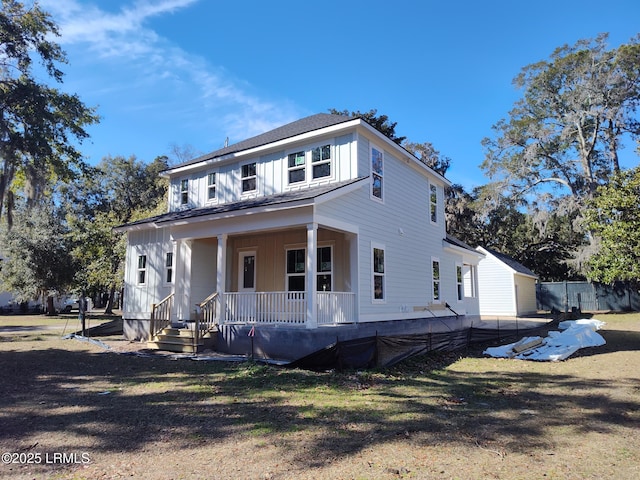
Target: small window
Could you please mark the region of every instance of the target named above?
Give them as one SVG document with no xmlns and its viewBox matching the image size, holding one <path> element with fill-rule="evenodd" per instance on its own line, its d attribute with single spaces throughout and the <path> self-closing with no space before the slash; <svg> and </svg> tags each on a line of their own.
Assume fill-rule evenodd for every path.
<svg viewBox="0 0 640 480">
<path fill-rule="evenodd" d="M 371 194 L 372 196 L 381 200 L 383 199 L 383 161 L 384 157 L 383 152 L 374 147 L 371 147 L 371 189 L 372 187 Z"/>
<path fill-rule="evenodd" d="M 323 146 L 312 149 L 312 175 L 313 179 L 323 178 L 331 176 L 331 145 L 323 145 Z"/>
<path fill-rule="evenodd" d="M 374 301 L 383 301 L 385 298 L 385 253 L 383 248 L 373 247 L 373 297 Z"/>
<path fill-rule="evenodd" d="M 217 199 L 216 198 L 216 174 L 217 173 L 213 172 L 208 174 L 207 181 L 207 198 L 209 201 Z"/>
<path fill-rule="evenodd" d="M 432 282 L 433 302 L 440 302 L 441 298 L 440 283 L 440 262 L 436 259 L 432 259 Z"/>
<path fill-rule="evenodd" d="M 477 292 L 476 288 L 477 284 L 477 270 L 475 265 L 464 265 L 463 270 L 464 292 L 466 292 L 466 295 L 472 298 L 477 298 Z"/>
<path fill-rule="evenodd" d="M 173 252 L 168 252 L 166 253 L 165 262 L 165 282 L 168 283 L 172 283 L 173 281 Z"/>
<path fill-rule="evenodd" d="M 461 265 L 456 265 L 456 272 L 457 294 L 457 299 L 459 302 L 463 301 L 464 297 L 463 269 Z"/>
<path fill-rule="evenodd" d="M 289 184 L 304 182 L 306 179 L 306 165 L 305 154 L 304 150 L 299 152 L 293 153 L 288 155 L 288 178 Z"/>
<path fill-rule="evenodd" d="M 286 267 L 287 285 L 287 291 L 305 291 L 306 257 L 306 252 L 304 248 L 300 249 L 295 249 L 287 250 L 287 263 Z"/>
<path fill-rule="evenodd" d="M 254 191 L 257 189 L 256 163 L 254 162 L 249 164 L 243 165 L 241 170 L 242 190 L 243 193 Z"/>
<path fill-rule="evenodd" d="M 142 285 L 146 283 L 146 255 L 139 255 L 138 258 L 138 266 L 137 273 L 138 284 Z"/>
<path fill-rule="evenodd" d="M 332 291 L 332 249 L 329 245 L 325 247 L 319 247 L 317 251 L 317 291 Z"/>
<path fill-rule="evenodd" d="M 185 205 L 188 203 L 189 197 L 189 193 L 188 189 L 189 187 L 189 183 L 188 179 L 182 179 L 180 183 L 180 201 L 181 205 Z"/>
<path fill-rule="evenodd" d="M 438 198 L 437 193 L 437 188 L 434 184 L 430 184 L 430 219 L 432 223 L 437 223 Z"/>
</svg>

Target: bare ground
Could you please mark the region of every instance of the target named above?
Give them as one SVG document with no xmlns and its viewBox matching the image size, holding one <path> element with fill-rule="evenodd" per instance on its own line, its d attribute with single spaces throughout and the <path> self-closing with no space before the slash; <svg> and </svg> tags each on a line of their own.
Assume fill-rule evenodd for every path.
<svg viewBox="0 0 640 480">
<path fill-rule="evenodd" d="M 55 329 L 0 330 L 0 451 L 15 454 L 0 466 L 0 478 L 22 479 L 45 478 L 75 479 L 118 478 L 163 479 L 211 478 L 218 479 L 532 479 L 640 479 L 640 314 L 596 316 L 608 324 L 601 332 L 608 343 L 602 347 L 581 350 L 578 355 L 559 363 L 540 363 L 483 358 L 480 350 L 417 357 L 384 372 L 317 373 L 235 362 L 198 362 L 161 356 L 143 357 L 114 353 L 90 343 L 62 339 Z M 105 341 L 116 351 L 133 353 L 142 346 L 111 338 Z"/>
</svg>

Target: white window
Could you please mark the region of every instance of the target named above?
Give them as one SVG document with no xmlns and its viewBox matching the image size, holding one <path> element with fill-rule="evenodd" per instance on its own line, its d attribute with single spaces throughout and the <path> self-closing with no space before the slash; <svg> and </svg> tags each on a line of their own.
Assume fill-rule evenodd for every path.
<svg viewBox="0 0 640 480">
<path fill-rule="evenodd" d="M 440 277 L 440 263 L 439 259 L 432 258 L 432 295 L 433 301 L 439 303 L 441 300 Z"/>
<path fill-rule="evenodd" d="M 306 182 L 306 166 L 305 151 L 299 151 L 288 155 L 288 183 L 290 184 L 302 182 Z"/>
<path fill-rule="evenodd" d="M 251 192 L 257 190 L 257 184 L 256 163 L 255 162 L 246 164 L 241 167 L 241 171 L 242 193 Z"/>
<path fill-rule="evenodd" d="M 137 279 L 137 283 L 141 285 L 145 284 L 146 282 L 146 270 L 147 266 L 146 255 L 139 255 L 138 258 Z"/>
<path fill-rule="evenodd" d="M 182 179 L 180 182 L 180 201 L 181 205 L 185 205 L 188 203 L 189 199 L 189 183 L 188 179 Z"/>
<path fill-rule="evenodd" d="M 463 270 L 464 286 L 464 290 L 469 297 L 476 298 L 477 296 L 477 292 L 476 288 L 477 282 L 477 270 L 476 266 L 472 265 L 466 265 L 465 263 Z"/>
<path fill-rule="evenodd" d="M 326 246 L 322 247 L 318 247 L 317 252 L 317 291 L 332 291 L 332 250 L 331 246 Z"/>
<path fill-rule="evenodd" d="M 433 223 L 437 223 L 438 217 L 437 213 L 438 207 L 438 200 L 437 189 L 436 185 L 430 184 L 429 198 L 430 208 L 430 221 Z"/>
<path fill-rule="evenodd" d="M 210 172 L 207 177 L 207 200 L 212 201 L 216 199 L 216 195 L 217 191 L 216 187 L 217 181 L 217 176 L 215 172 Z"/>
<path fill-rule="evenodd" d="M 312 179 L 317 179 L 331 176 L 331 145 L 327 144 L 315 148 L 311 150 L 312 173 Z"/>
<path fill-rule="evenodd" d="M 383 152 L 375 147 L 371 146 L 371 196 L 380 200 L 383 200 L 383 196 L 384 156 Z"/>
<path fill-rule="evenodd" d="M 464 293 L 463 272 L 463 268 L 461 264 L 456 264 L 456 274 L 457 294 L 457 298 L 458 302 L 462 302 L 464 298 Z"/>
<path fill-rule="evenodd" d="M 286 281 L 287 291 L 305 291 L 306 259 L 306 249 L 302 248 L 297 249 L 289 249 L 286 253 Z"/>
<path fill-rule="evenodd" d="M 385 283 L 385 253 L 384 246 L 378 245 L 372 245 L 372 252 L 373 296 L 373 302 L 383 302 L 386 298 Z"/>
<path fill-rule="evenodd" d="M 173 282 L 173 267 L 174 257 L 173 252 L 167 252 L 165 256 L 165 283 L 169 284 Z"/>
</svg>

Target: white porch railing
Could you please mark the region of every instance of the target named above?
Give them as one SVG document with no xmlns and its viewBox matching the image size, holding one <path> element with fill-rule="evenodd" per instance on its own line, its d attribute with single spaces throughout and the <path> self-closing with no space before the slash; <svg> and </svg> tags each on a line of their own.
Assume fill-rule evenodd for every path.
<svg viewBox="0 0 640 480">
<path fill-rule="evenodd" d="M 306 292 L 225 292 L 225 308 L 223 323 L 290 324 L 305 325 L 307 317 Z M 346 292 L 317 292 L 317 298 L 318 325 L 328 325 L 340 323 L 351 323 L 356 321 L 355 294 Z"/>
<path fill-rule="evenodd" d="M 355 293 L 347 292 L 317 292 L 316 296 L 317 300 L 317 321 L 318 325 L 327 325 L 347 323 L 351 323 L 355 322 L 356 316 Z"/>
</svg>

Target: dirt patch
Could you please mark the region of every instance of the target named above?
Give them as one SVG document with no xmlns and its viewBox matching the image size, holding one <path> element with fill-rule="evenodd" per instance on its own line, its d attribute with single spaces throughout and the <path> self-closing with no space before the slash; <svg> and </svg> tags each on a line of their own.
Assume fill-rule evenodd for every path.
<svg viewBox="0 0 640 480">
<path fill-rule="evenodd" d="M 601 332 L 607 341 L 606 346 L 583 350 L 565 362 L 541 363 L 483 358 L 479 350 L 418 356 L 385 371 L 355 372 L 310 372 L 239 362 L 177 360 L 172 355 L 128 355 L 144 351 L 145 344 L 110 338 L 104 340 L 111 350 L 86 342 L 62 340 L 52 331 L 0 334 L 0 451 L 17 453 L 17 462 L 0 465 L 0 478 L 22 479 L 43 478 L 77 479 L 114 478 L 170 479 L 190 478 L 259 479 L 537 478 L 580 479 L 591 478 L 640 479 L 640 371 L 640 315 L 597 317 L 608 324 Z"/>
</svg>

